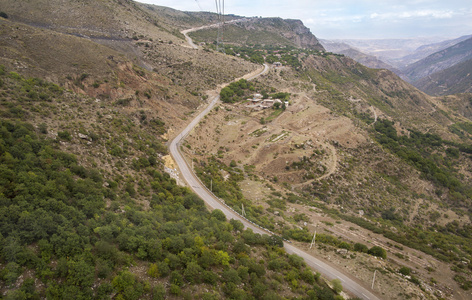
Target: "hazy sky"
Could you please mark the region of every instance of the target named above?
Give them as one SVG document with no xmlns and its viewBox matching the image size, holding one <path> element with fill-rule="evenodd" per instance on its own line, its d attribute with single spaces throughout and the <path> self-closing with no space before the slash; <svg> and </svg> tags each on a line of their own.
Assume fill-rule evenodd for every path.
<svg viewBox="0 0 472 300">
<path fill-rule="evenodd" d="M 317 37 L 326 39 L 347 38 L 391 38 L 426 37 L 437 36 L 451 38 L 472 34 L 472 0 L 332 0 L 225 0 L 225 13 L 246 16 L 276 17 L 300 19 L 305 23 Z M 186 11 L 197 11 L 201 10 L 216 12 L 215 0 L 139 0 L 139 2 L 149 3 L 173 8 Z"/>
</svg>

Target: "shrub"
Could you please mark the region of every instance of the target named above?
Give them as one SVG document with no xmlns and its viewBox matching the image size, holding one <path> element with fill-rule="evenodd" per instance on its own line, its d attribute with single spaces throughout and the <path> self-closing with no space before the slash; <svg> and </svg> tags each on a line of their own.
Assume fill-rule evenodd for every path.
<svg viewBox="0 0 472 300">
<path fill-rule="evenodd" d="M 421 283 L 417 277 L 413 276 L 412 275 L 410 281 L 415 284 L 419 286 Z"/>
<path fill-rule="evenodd" d="M 155 300 L 164 300 L 165 298 L 166 291 L 164 286 L 162 285 L 164 284 L 159 284 L 153 288 L 152 291 L 152 299 Z"/>
<path fill-rule="evenodd" d="M 177 296 L 181 294 L 181 289 L 178 285 L 174 284 L 171 284 L 170 289 L 170 293 Z"/>
<path fill-rule="evenodd" d="M 159 274 L 158 267 L 155 263 L 151 264 L 147 272 L 147 274 L 151 277 L 155 278 L 159 277 Z"/>
<path fill-rule="evenodd" d="M 411 272 L 411 269 L 407 267 L 403 266 L 405 267 L 403 267 L 399 269 L 399 273 L 403 274 L 401 275 L 409 276 Z"/>
<path fill-rule="evenodd" d="M 368 254 L 379 257 L 385 259 L 387 258 L 387 255 L 386 250 L 378 246 L 373 246 L 372 248 L 368 250 Z"/>
<path fill-rule="evenodd" d="M 47 124 L 45 123 L 40 123 L 38 127 L 40 133 L 46 134 L 48 133 Z"/>
<path fill-rule="evenodd" d="M 359 252 L 367 253 L 369 250 L 367 246 L 363 244 L 359 243 L 355 243 L 357 244 L 354 244 L 354 251 Z"/>
<path fill-rule="evenodd" d="M 331 282 L 333 290 L 338 294 L 339 294 L 343 291 L 343 287 L 341 281 L 338 279 L 333 279 Z"/>
<path fill-rule="evenodd" d="M 340 248 L 344 249 L 351 250 L 351 245 L 349 243 L 342 241 L 344 242 L 342 242 L 337 246 Z"/>
<path fill-rule="evenodd" d="M 218 275 L 212 271 L 203 271 L 202 278 L 203 278 L 203 282 L 208 284 L 210 285 L 214 285 L 216 284 L 218 279 Z"/>
<path fill-rule="evenodd" d="M 70 133 L 67 131 L 59 131 L 58 133 L 58 137 L 63 140 L 70 141 L 71 141 L 72 138 L 71 137 Z"/>
</svg>

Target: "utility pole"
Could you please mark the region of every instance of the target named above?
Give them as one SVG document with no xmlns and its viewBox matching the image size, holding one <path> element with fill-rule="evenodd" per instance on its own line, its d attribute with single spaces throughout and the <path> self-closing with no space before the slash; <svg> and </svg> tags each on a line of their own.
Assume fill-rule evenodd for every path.
<svg viewBox="0 0 472 300">
<path fill-rule="evenodd" d="M 211 185 L 210 190 L 212 193 L 212 178 L 211 181 Z"/>
<path fill-rule="evenodd" d="M 243 203 L 242 206 L 242 211 L 241 215 L 245 217 L 246 215 Z"/>
<path fill-rule="evenodd" d="M 310 249 L 314 246 L 315 246 L 316 232 L 317 231 L 315 231 L 312 241 L 310 245 Z"/>
<path fill-rule="evenodd" d="M 372 287 L 370 288 L 374 289 L 374 285 L 375 279 L 376 271 L 375 269 L 372 283 Z"/>
</svg>

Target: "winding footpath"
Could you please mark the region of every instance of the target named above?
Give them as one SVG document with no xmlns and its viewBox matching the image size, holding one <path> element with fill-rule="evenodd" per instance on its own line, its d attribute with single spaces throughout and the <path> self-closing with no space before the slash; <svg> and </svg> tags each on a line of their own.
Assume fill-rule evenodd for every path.
<svg viewBox="0 0 472 300">
<path fill-rule="evenodd" d="M 246 228 L 251 228 L 255 233 L 264 234 L 273 234 L 267 230 L 262 228 L 246 219 L 224 204 L 224 201 L 218 198 L 205 187 L 188 165 L 183 155 L 180 151 L 181 143 L 190 132 L 215 105 L 219 99 L 219 95 L 213 97 L 208 106 L 190 122 L 185 129 L 174 138 L 169 147 L 170 153 L 178 166 L 183 179 L 187 182 L 188 186 L 212 209 L 218 209 L 222 211 L 228 219 L 233 219 L 241 221 Z M 285 242 L 284 247 L 287 253 L 292 254 L 296 254 L 303 258 L 308 265 L 329 280 L 338 279 L 342 282 L 343 288 L 350 293 L 362 299 L 371 300 L 381 300 L 371 290 L 362 286 L 360 282 L 343 271 L 332 265 L 313 256 L 289 243 Z M 201 27 L 197 29 L 193 28 L 185 31 L 184 35 L 192 48 L 198 48 L 186 33 L 208 27 Z M 269 66 L 264 64 L 264 69 L 257 74 L 249 76 L 245 79 L 251 80 L 268 72 Z"/>
</svg>

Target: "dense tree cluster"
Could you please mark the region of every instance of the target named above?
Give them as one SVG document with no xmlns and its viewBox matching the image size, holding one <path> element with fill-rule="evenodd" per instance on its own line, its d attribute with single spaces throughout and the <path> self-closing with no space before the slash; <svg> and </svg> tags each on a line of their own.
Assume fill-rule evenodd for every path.
<svg viewBox="0 0 472 300">
<path fill-rule="evenodd" d="M 251 95 L 250 93 L 255 91 L 255 88 L 253 84 L 244 79 L 239 80 L 230 84 L 226 87 L 221 90 L 220 95 L 221 100 L 226 103 L 233 103 L 241 101 Z"/>
<path fill-rule="evenodd" d="M 102 186 L 103 180 L 99 172 L 78 166 L 74 156 L 54 149 L 54 145 L 36 134 L 33 127 L 27 124 L 2 121 L 0 130 L 1 136 L 2 187 L 0 200 L 2 260 L 7 264 L 1 273 L 5 284 L 13 284 L 24 269 L 32 269 L 46 285 L 45 295 L 52 298 L 67 298 L 72 294 L 78 299 L 102 298 L 114 292 L 126 299 L 138 299 L 146 295 L 159 295 L 162 287 L 151 287 L 126 269 L 138 261 L 150 261 L 148 276 L 156 278 L 167 278 L 171 284 L 169 293 L 180 295 L 185 287 L 195 284 L 207 284 L 214 287 L 219 281 L 224 282 L 220 292 L 230 297 L 236 295 L 261 296 L 277 285 L 274 281 L 287 281 L 296 290 L 304 285 L 303 291 L 315 283 L 315 277 L 299 257 L 285 255 L 279 251 L 280 241 L 245 230 L 239 221 L 226 222 L 224 214 L 217 210 L 209 214 L 200 199 L 185 188 L 178 187 L 170 178 L 155 170 L 151 170 L 153 194 L 151 198 L 152 209 L 148 211 L 139 210 L 132 203 L 117 211 L 105 208 L 103 198 L 115 198 L 114 191 Z M 250 247 L 259 247 L 267 262 L 256 261 L 250 256 Z M 97 278 L 107 279 L 96 290 L 92 289 Z M 268 270 L 278 270 L 273 279 L 266 279 Z M 24 290 L 11 291 L 16 295 L 23 295 Z M 246 283 L 244 289 L 240 288 L 242 283 Z"/>
</svg>

